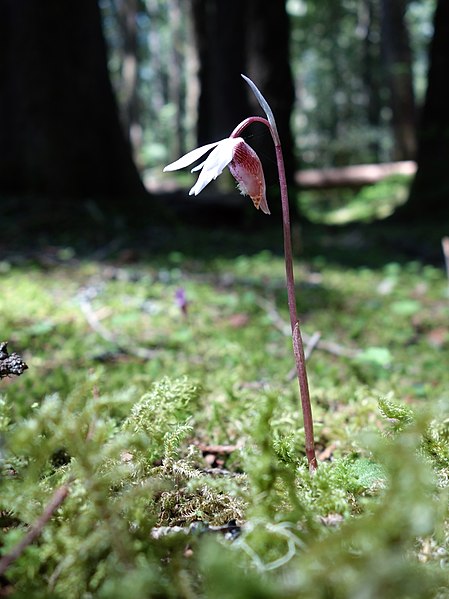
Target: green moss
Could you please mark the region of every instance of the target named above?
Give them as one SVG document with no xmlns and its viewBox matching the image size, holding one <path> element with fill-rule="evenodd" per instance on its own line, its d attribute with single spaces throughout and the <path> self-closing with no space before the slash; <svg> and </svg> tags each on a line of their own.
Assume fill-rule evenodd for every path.
<svg viewBox="0 0 449 599">
<path fill-rule="evenodd" d="M 2 334 L 12 350 L 21 352 L 30 368 L 22 377 L 1 381 L 0 420 L 0 554 L 6 555 L 40 516 L 58 487 L 68 482 L 71 492 L 46 524 L 41 534 L 7 570 L 5 581 L 17 597 L 213 597 L 337 597 L 433 598 L 449 595 L 448 453 L 447 280 L 442 269 L 390 255 L 388 263 L 379 262 L 379 251 L 385 252 L 386 239 L 404 239 L 386 230 L 378 240 L 360 234 L 328 232 L 306 240 L 314 254 L 296 262 L 299 311 L 306 336 L 320 331 L 322 344 L 315 347 L 308 362 L 317 451 L 323 461 L 314 477 L 307 471 L 297 381 L 291 378 L 292 360 L 279 232 L 265 231 L 244 236 L 221 230 L 181 237 L 176 253 L 141 254 L 137 262 L 125 266 L 118 252 L 106 263 L 66 251 L 50 266 L 42 260 L 5 263 L 0 267 Z M 223 525 L 235 518 L 242 534 L 233 540 L 205 530 L 206 524 Z M 153 530 L 200 523 L 197 531 L 155 535 Z M 174 298 L 180 286 L 188 299 L 187 315 L 182 313 Z M 82 302 L 87 302 L 95 320 L 88 320 Z"/>
</svg>

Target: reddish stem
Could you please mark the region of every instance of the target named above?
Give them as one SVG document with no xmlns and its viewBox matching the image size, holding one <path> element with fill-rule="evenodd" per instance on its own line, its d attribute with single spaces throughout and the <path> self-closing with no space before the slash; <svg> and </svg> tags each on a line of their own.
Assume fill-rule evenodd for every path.
<svg viewBox="0 0 449 599">
<path fill-rule="evenodd" d="M 272 136 L 275 147 L 281 196 L 284 248 L 288 302 L 292 334 L 293 348 L 299 386 L 304 425 L 305 439 L 305 450 L 310 470 L 315 471 L 317 467 L 317 462 L 314 445 L 313 421 L 307 373 L 299 321 L 297 314 L 291 236 L 290 215 L 289 210 L 288 191 L 282 150 L 278 135 L 266 118 L 254 116 L 244 120 L 235 128 L 230 137 L 238 137 L 246 127 L 255 122 L 260 122 L 268 127 Z"/>
<path fill-rule="evenodd" d="M 280 145 L 275 144 L 276 154 L 281 195 L 284 241 L 284 248 L 288 301 L 292 332 L 293 348 L 298 379 L 304 424 L 305 440 L 305 450 L 310 470 L 316 470 L 317 466 L 314 443 L 313 421 L 304 350 L 299 321 L 297 313 L 293 264 L 288 192 L 282 150 Z"/>
<path fill-rule="evenodd" d="M 253 116 L 247 118 L 240 123 L 236 127 L 231 134 L 229 138 L 234 138 L 239 136 L 243 131 L 246 128 L 251 124 L 255 122 L 259 122 L 262 123 L 268 127 L 273 137 L 272 129 L 269 122 L 266 118 L 257 116 Z"/>
</svg>

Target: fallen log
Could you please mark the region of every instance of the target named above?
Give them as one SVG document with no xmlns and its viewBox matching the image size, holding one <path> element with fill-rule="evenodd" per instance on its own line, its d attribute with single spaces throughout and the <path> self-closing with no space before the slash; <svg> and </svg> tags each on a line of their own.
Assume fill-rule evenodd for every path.
<svg viewBox="0 0 449 599">
<path fill-rule="evenodd" d="M 353 187 L 355 188 L 375 184 L 388 176 L 397 174 L 404 175 L 414 175 L 417 167 L 415 161 L 400 161 L 398 162 L 371 164 L 364 164 L 341 167 L 317 169 L 309 169 L 298 171 L 295 175 L 296 182 L 302 189 L 326 189 L 340 187 Z"/>
</svg>

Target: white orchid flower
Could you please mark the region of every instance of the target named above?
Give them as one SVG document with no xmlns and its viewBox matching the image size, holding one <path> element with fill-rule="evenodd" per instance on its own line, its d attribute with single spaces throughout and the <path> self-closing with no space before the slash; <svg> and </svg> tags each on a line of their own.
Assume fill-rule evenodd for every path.
<svg viewBox="0 0 449 599">
<path fill-rule="evenodd" d="M 210 182 L 218 177 L 227 165 L 231 173 L 236 180 L 240 191 L 244 195 L 249 195 L 257 209 L 261 209 L 266 214 L 270 214 L 266 198 L 266 191 L 265 180 L 262 165 L 255 151 L 240 137 L 231 137 L 206 145 L 193 150 L 164 168 L 164 172 L 177 170 L 192 164 L 213 148 L 214 148 L 205 161 L 193 168 L 191 172 L 201 170 L 197 181 L 188 194 L 197 196 Z"/>
</svg>

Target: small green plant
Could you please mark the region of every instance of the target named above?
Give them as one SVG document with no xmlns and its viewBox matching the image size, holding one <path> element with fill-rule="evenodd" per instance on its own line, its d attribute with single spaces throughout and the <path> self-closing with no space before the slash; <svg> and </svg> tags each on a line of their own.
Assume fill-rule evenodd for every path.
<svg viewBox="0 0 449 599">
<path fill-rule="evenodd" d="M 251 474 L 255 487 L 254 506 L 250 508 L 248 525 L 240 538 L 230 546 L 211 539 L 201 550 L 202 570 L 210 598 L 217 594 L 226 576 L 227 584 L 221 596 L 232 598 L 241 597 L 239 589 L 245 589 L 245 596 L 279 597 L 342 598 L 357 596 L 413 599 L 446 597 L 449 591 L 449 580 L 446 561 L 448 536 L 443 523 L 447 517 L 447 500 L 446 493 L 431 468 L 422 444 L 429 434 L 429 417 L 422 414 L 411 418 L 408 409 L 390 398 L 382 403 L 383 418 L 388 422 L 393 414 L 408 424 L 391 435 L 370 435 L 364 438 L 364 455 L 355 453 L 322 465 L 313 476 L 299 463 L 294 477 L 291 470 L 288 480 L 282 475 L 283 459 L 276 455 L 277 443 L 270 428 L 272 413 L 270 400 L 262 411 L 257 432 L 261 461 L 258 471 Z M 225 561 L 229 565 L 224 576 L 222 567 Z M 431 419 L 430 428 L 436 426 Z"/>
<path fill-rule="evenodd" d="M 205 186 L 220 175 L 225 167 L 228 166 L 243 195 L 249 195 L 257 209 L 261 209 L 265 214 L 270 214 L 266 198 L 265 180 L 262 166 L 258 156 L 241 136 L 244 130 L 253 123 L 261 123 L 269 129 L 275 147 L 281 196 L 284 249 L 288 302 L 293 345 L 293 350 L 299 386 L 305 436 L 305 450 L 310 469 L 314 471 L 317 467 L 314 438 L 313 422 L 308 380 L 302 339 L 296 303 L 288 193 L 281 142 L 273 113 L 270 106 L 257 87 L 247 76 L 241 75 L 250 87 L 268 118 L 255 116 L 249 117 L 236 126 L 228 138 L 197 148 L 164 168 L 164 171 L 172 171 L 191 165 L 212 149 L 207 159 L 199 165 L 193 168 L 192 171 L 201 170 L 199 178 L 188 194 L 198 195 Z"/>
<path fill-rule="evenodd" d="M 128 415 L 119 426 L 112 414 L 114 398 L 94 394 L 86 395 L 86 387 L 66 398 L 51 396 L 35 407 L 29 418 L 14 423 L 5 401 L 0 404 L 0 441 L 7 440 L 0 455 L 1 489 L 0 512 L 3 531 L 1 542 L 0 575 L 7 573 L 16 593 L 42 592 L 43 580 L 49 596 L 81 596 L 86 592 L 117 597 L 109 589 L 115 580 L 119 588 L 124 588 L 123 576 L 130 583 L 132 573 L 139 578 L 143 567 L 148 568 L 143 584 L 148 585 L 161 571 L 159 560 L 182 555 L 184 537 L 155 539 L 153 531 L 164 526 L 186 526 L 195 521 L 223 524 L 243 517 L 243 501 L 236 493 L 236 484 L 231 480 L 215 479 L 198 468 L 199 457 L 194 448 L 181 448 L 181 443 L 191 432 L 201 386 L 184 378 L 171 381 L 166 378 L 158 382 L 140 399 L 127 401 Z M 155 597 L 174 582 L 163 578 L 154 588 Z"/>
</svg>

